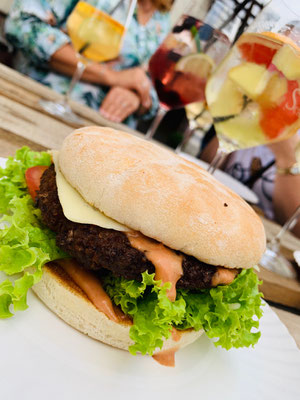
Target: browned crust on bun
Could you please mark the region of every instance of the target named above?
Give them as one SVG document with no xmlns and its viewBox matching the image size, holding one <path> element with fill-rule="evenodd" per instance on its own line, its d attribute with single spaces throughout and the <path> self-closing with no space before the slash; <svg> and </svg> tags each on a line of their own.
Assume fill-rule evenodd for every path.
<svg viewBox="0 0 300 400">
<path fill-rule="evenodd" d="M 163 243 L 171 248 L 192 256 L 208 264 L 224 266 L 230 268 L 250 268 L 259 261 L 265 249 L 265 233 L 262 223 L 251 207 L 235 193 L 220 183 L 212 176 L 198 166 L 153 143 L 123 132 L 101 127 L 89 127 L 76 130 L 65 139 L 59 155 L 59 166 L 66 179 L 82 196 L 87 202 L 117 221 L 129 227 Z"/>
<path fill-rule="evenodd" d="M 41 281 L 34 285 L 32 289 L 40 299 L 44 302 L 46 306 L 68 324 L 79 331 L 91 337 L 104 343 L 120 349 L 127 350 L 133 343 L 129 336 L 130 325 L 127 323 L 117 323 L 111 320 L 103 313 L 98 310 L 92 303 L 85 294 L 74 282 L 64 270 L 55 262 L 47 263 L 43 268 L 43 275 Z M 189 329 L 180 333 L 180 341 L 175 341 L 171 338 L 164 342 L 163 350 L 174 348 L 181 348 L 195 341 L 204 332 Z"/>
</svg>

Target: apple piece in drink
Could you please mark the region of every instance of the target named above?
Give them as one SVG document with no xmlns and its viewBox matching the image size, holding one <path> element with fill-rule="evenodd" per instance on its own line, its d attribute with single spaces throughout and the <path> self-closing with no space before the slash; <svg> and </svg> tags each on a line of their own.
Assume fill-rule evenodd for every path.
<svg viewBox="0 0 300 400">
<path fill-rule="evenodd" d="M 267 84 L 264 91 L 257 98 L 257 102 L 261 105 L 262 109 L 270 108 L 275 106 L 283 101 L 288 89 L 288 84 L 287 79 L 278 72 L 274 71 Z"/>
<path fill-rule="evenodd" d="M 206 90 L 206 98 L 209 105 L 209 109 L 215 123 L 221 120 L 225 120 L 231 118 L 240 114 L 244 107 L 247 99 L 244 93 L 238 88 L 236 84 L 227 77 L 224 82 L 219 91 L 216 93 L 213 83 L 214 78 L 207 83 Z"/>
<path fill-rule="evenodd" d="M 190 120 L 194 120 L 204 112 L 205 108 L 205 102 L 203 101 L 199 101 L 201 102 L 196 102 L 188 104 L 185 108 L 187 118 Z"/>
<path fill-rule="evenodd" d="M 216 131 L 220 139 L 223 140 L 225 147 L 227 142 L 228 142 L 227 146 L 229 151 L 233 151 L 237 148 L 248 148 L 264 144 L 268 142 L 264 132 L 260 124 L 260 119 L 261 117 L 259 104 L 252 102 L 238 115 L 223 122 L 221 121 L 215 124 Z M 235 145 L 231 148 L 231 141 Z"/>
<path fill-rule="evenodd" d="M 207 86 L 206 94 L 209 105 L 209 109 L 212 115 L 216 131 L 223 144 L 230 151 L 239 148 L 246 148 L 263 144 L 266 140 L 264 133 L 260 125 L 260 108 L 258 104 L 252 101 L 238 85 L 227 76 L 217 96 L 213 93 L 209 93 L 211 88 L 210 83 Z M 211 104 L 209 101 L 210 99 L 216 99 Z M 229 143 L 233 142 L 233 146 Z"/>
<path fill-rule="evenodd" d="M 264 89 L 265 89 L 270 78 L 271 74 L 264 66 L 251 62 L 245 62 L 231 69 L 228 74 L 229 79 L 235 83 L 240 89 L 243 92 L 250 98 L 254 100 L 263 93 Z"/>
<path fill-rule="evenodd" d="M 199 102 L 191 103 L 185 106 L 186 116 L 190 122 L 190 125 L 191 129 L 197 127 L 201 129 L 208 129 L 210 125 L 211 127 L 212 122 L 212 118 L 210 113 L 207 109 L 206 106 L 206 102 L 202 101 L 203 102 Z"/>
<path fill-rule="evenodd" d="M 286 44 L 279 49 L 273 58 L 272 63 L 278 70 L 282 72 L 285 77 L 289 80 L 300 80 L 300 51 L 294 48 L 288 44 Z"/>
</svg>

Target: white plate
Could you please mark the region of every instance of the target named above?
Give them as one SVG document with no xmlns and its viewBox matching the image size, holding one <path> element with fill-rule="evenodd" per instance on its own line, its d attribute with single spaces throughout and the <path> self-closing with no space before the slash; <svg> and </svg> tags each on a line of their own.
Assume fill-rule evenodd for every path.
<svg viewBox="0 0 300 400">
<path fill-rule="evenodd" d="M 204 336 L 188 347 L 178 352 L 176 356 L 176 368 L 163 367 L 149 357 L 133 356 L 126 352 L 112 348 L 87 337 L 71 328 L 46 308 L 31 292 L 28 297 L 29 309 L 19 313 L 11 319 L 0 321 L 1 364 L 0 383 L 1 399 L 44 400 L 62 399 L 66 400 L 93 399 L 164 399 L 181 400 L 187 397 L 194 398 L 231 400 L 278 399 L 299 400 L 300 396 L 299 374 L 300 368 L 300 352 L 287 330 L 270 308 L 266 304 L 261 322 L 262 337 L 255 349 L 226 350 L 215 348 L 211 341 Z"/>
<path fill-rule="evenodd" d="M 214 172 L 214 177 L 222 183 L 233 191 L 241 196 L 245 200 L 253 204 L 258 204 L 259 200 L 255 192 L 228 174 L 218 169 Z M 207 171 L 208 165 L 209 164 L 186 153 L 182 152 L 180 154 L 181 157 L 198 165 Z"/>
<path fill-rule="evenodd" d="M 300 368 L 300 353 L 293 339 L 273 311 L 266 304 L 260 328 L 263 335 L 255 348 L 226 351 L 215 347 L 204 335 L 192 345 L 178 352 L 175 369 L 163 367 L 150 358 L 139 356 L 133 357 L 127 352 L 115 349 L 95 341 L 71 328 L 51 312 L 30 292 L 28 296 L 29 309 L 7 320 L 0 320 L 0 389 L 1 399 L 18 400 L 51 400 L 56 399 L 73 400 L 82 399 L 97 400 L 102 398 L 131 400 L 136 399 L 164 399 L 181 400 L 185 398 L 195 398 L 231 400 L 276 399 L 298 400 L 300 396 L 299 374 Z M 0 273 L 0 282 L 4 278 Z"/>
</svg>

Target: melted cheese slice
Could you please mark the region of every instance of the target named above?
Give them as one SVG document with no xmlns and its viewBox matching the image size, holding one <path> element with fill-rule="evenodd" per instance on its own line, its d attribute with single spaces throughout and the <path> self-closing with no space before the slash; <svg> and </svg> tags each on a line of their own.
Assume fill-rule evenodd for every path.
<svg viewBox="0 0 300 400">
<path fill-rule="evenodd" d="M 119 231 L 130 231 L 130 229 L 105 215 L 87 203 L 77 191 L 68 183 L 59 169 L 58 158 L 58 152 L 52 152 L 52 156 L 55 167 L 56 175 L 56 180 L 58 192 L 58 196 L 63 209 L 63 213 L 68 220 L 78 223 L 96 225 L 103 228 L 116 230 Z"/>
</svg>

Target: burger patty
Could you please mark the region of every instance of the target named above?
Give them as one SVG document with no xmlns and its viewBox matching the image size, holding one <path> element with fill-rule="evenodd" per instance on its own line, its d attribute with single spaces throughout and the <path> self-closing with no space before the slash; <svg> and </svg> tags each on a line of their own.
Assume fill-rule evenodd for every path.
<svg viewBox="0 0 300 400">
<path fill-rule="evenodd" d="M 37 205 L 41 211 L 43 222 L 52 230 L 57 234 L 56 239 L 57 245 L 78 261 L 84 268 L 102 273 L 105 269 L 110 271 L 116 276 L 121 276 L 128 280 L 132 279 L 140 281 L 142 272 L 148 270 L 149 274 L 155 272 L 155 267 L 146 257 L 144 253 L 132 247 L 125 233 L 88 224 L 83 224 L 72 222 L 65 217 L 58 197 L 54 165 L 51 165 L 44 173 L 41 178 L 40 189 L 37 195 Z M 217 270 L 217 266 L 209 265 L 200 261 L 193 257 L 177 252 L 183 256 L 183 275 L 177 283 L 177 288 L 185 288 L 194 290 L 212 287 L 212 279 Z"/>
</svg>

